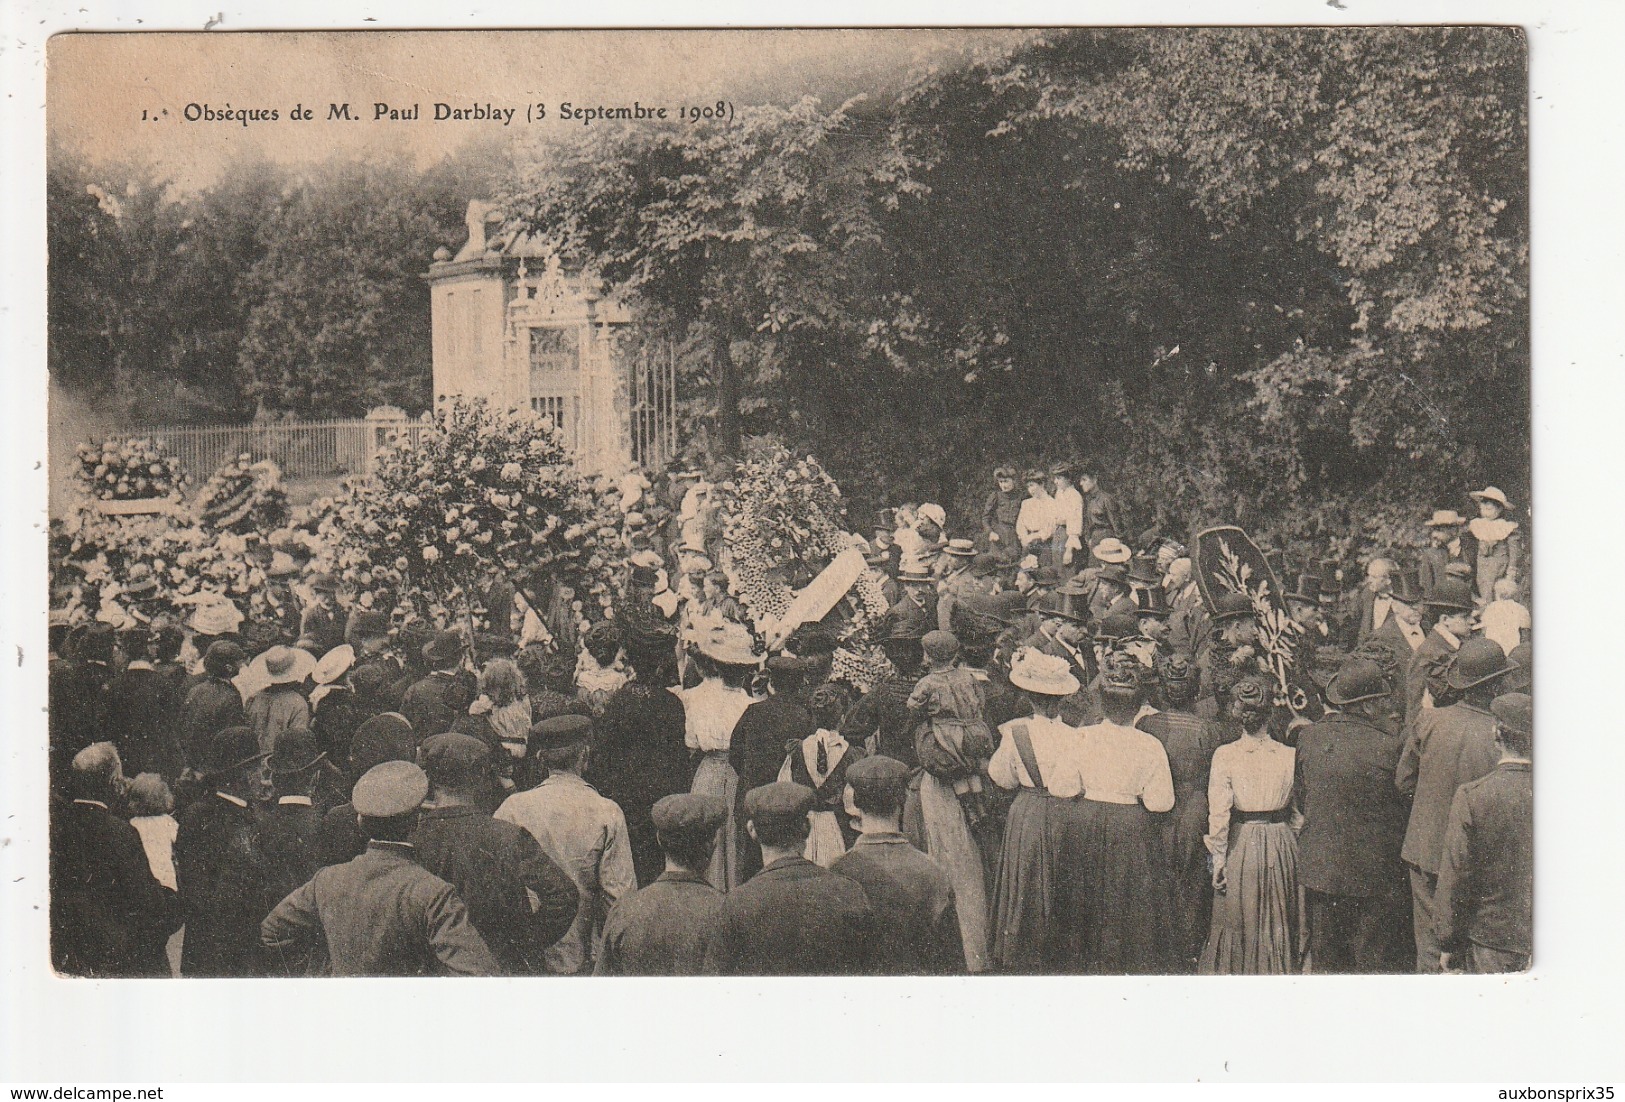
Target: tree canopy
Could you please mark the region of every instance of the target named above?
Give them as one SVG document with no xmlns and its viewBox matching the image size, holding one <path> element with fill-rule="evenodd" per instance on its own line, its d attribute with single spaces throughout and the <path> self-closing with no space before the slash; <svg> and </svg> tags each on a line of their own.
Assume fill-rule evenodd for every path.
<svg viewBox="0 0 1625 1102">
<path fill-rule="evenodd" d="M 178 391 L 206 418 L 268 410 L 341 416 L 382 400 L 419 410 L 428 404 L 428 297 L 419 278 L 435 245 L 460 243 L 465 201 L 487 196 L 576 265 L 631 297 L 644 331 L 692 349 L 681 380 L 688 433 L 737 454 L 741 436 L 770 433 L 820 457 L 861 509 L 933 497 L 968 519 L 985 490 L 964 473 L 1068 454 L 1098 469 L 1137 525 L 1237 521 L 1277 542 L 1314 541 L 1335 554 L 1392 538 L 1403 517 L 1488 481 L 1527 501 L 1529 452 L 1526 49 L 1516 28 L 1218 28 L 1057 31 L 915 79 L 901 94 L 739 108 L 734 120 L 604 123 L 509 154 L 492 150 L 419 174 L 403 163 L 333 166 L 303 175 L 252 165 L 199 196 L 177 198 L 145 176 L 51 162 L 52 371 L 61 381 L 174 403 Z"/>
</svg>

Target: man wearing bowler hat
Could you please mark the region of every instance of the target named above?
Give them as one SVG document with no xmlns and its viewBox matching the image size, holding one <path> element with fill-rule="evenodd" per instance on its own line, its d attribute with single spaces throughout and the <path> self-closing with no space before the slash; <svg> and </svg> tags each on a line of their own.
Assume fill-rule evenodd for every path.
<svg viewBox="0 0 1625 1102">
<path fill-rule="evenodd" d="M 815 797 L 811 788 L 788 782 L 778 782 L 750 790 L 745 799 L 746 832 L 762 848 L 763 870 L 725 897 L 719 922 L 707 954 L 706 972 L 724 975 L 852 975 L 868 973 L 873 950 L 874 916 L 865 892 L 856 881 L 821 868 L 801 855 L 811 827 L 808 818 Z"/>
<path fill-rule="evenodd" d="M 328 973 L 337 976 L 497 975 L 501 968 L 472 923 L 452 886 L 417 863 L 410 840 L 430 784 L 422 769 L 410 762 L 389 761 L 369 769 L 354 786 L 351 802 L 368 843 L 365 852 L 345 863 L 324 868 L 277 904 L 260 925 L 259 939 L 277 971 L 287 975 L 302 970 L 295 964 L 326 947 Z"/>
<path fill-rule="evenodd" d="M 1305 819 L 1298 838 L 1300 884 L 1305 888 L 1311 971 L 1318 973 L 1391 973 L 1405 969 L 1411 945 L 1407 874 L 1401 855 L 1409 810 L 1394 783 L 1402 739 L 1390 720 L 1391 688 L 1376 662 L 1357 658 L 1346 661 L 1324 690 L 1329 711 L 1298 734 L 1295 793 Z"/>
<path fill-rule="evenodd" d="M 1441 971 L 1455 971 L 1464 963 L 1474 973 L 1518 972 L 1528 969 L 1532 950 L 1533 861 L 1532 766 L 1532 697 L 1522 693 L 1508 693 L 1491 702 L 1500 757 L 1493 772 L 1461 786 L 1455 794 L 1447 826 L 1435 899 Z"/>
<path fill-rule="evenodd" d="M 1489 708 L 1501 681 L 1513 668 L 1499 646 L 1490 640 L 1479 638 L 1465 641 L 1455 655 L 1445 682 L 1460 698 L 1448 707 L 1421 710 L 1405 742 L 1396 776 L 1396 788 L 1413 802 L 1401 855 L 1409 867 L 1413 901 L 1413 920 L 1418 972 L 1437 973 L 1440 969 L 1434 900 L 1447 822 L 1457 788 L 1492 771 L 1501 757 L 1496 741 L 1496 721 Z"/>
<path fill-rule="evenodd" d="M 260 810 L 258 817 L 258 840 L 268 871 L 268 886 L 273 899 L 279 899 L 309 879 L 320 866 L 320 838 L 322 814 L 313 804 L 312 793 L 327 755 L 320 750 L 312 732 L 298 727 L 283 734 L 268 760 L 273 789 L 273 802 Z"/>
<path fill-rule="evenodd" d="M 1414 722 L 1420 709 L 1448 702 L 1438 698 L 1448 691 L 1443 684 L 1452 657 L 1472 632 L 1472 616 L 1474 608 L 1470 585 L 1463 579 L 1446 576 L 1425 596 L 1424 605 L 1433 618 L 1433 623 L 1422 643 L 1413 654 L 1405 677 L 1406 707 L 1406 726 Z"/>
<path fill-rule="evenodd" d="M 417 863 L 452 885 L 468 911 L 469 919 L 508 975 L 546 975 L 545 951 L 570 930 L 580 904 L 575 882 L 545 853 L 532 835 L 513 823 L 496 819 L 479 805 L 493 783 L 492 748 L 482 739 L 462 733 L 441 733 L 424 740 L 417 753 L 431 786 L 412 839 Z"/>
<path fill-rule="evenodd" d="M 249 801 L 265 757 L 250 727 L 240 726 L 219 731 L 209 745 L 201 767 L 209 793 L 179 812 L 174 854 L 178 890 L 186 919 L 180 966 L 182 976 L 237 977 L 259 974 L 258 925 L 276 898 L 257 835 L 255 815 Z"/>
<path fill-rule="evenodd" d="M 591 718 L 570 713 L 543 720 L 532 727 L 529 743 L 549 772 L 547 778 L 536 788 L 510 796 L 496 811 L 496 818 L 524 827 L 575 883 L 581 903 L 571 930 L 545 952 L 549 972 L 574 976 L 592 971 L 605 917 L 614 904 L 638 887 L 623 810 L 582 779 L 590 756 L 593 725 Z"/>
<path fill-rule="evenodd" d="M 402 698 L 402 711 L 419 741 L 442 732 L 440 728 L 444 715 L 441 709 L 448 709 L 455 715 L 465 709 L 474 698 L 474 687 L 462 669 L 465 652 L 462 636 L 454 631 L 439 631 L 422 648 L 422 655 L 430 673 L 406 690 Z"/>
<path fill-rule="evenodd" d="M 299 636 L 313 639 L 318 653 L 324 653 L 343 643 L 347 615 L 338 605 L 339 581 L 332 574 L 320 573 L 313 576 L 307 584 L 312 596 L 312 603 L 304 609 L 299 621 Z"/>
<path fill-rule="evenodd" d="M 707 946 L 720 917 L 724 897 L 705 877 L 728 810 L 719 796 L 681 792 L 664 797 L 653 806 L 652 815 L 658 841 L 665 856 L 665 870 L 648 885 L 621 899 L 611 910 L 605 923 L 602 947 L 594 969 L 597 975 L 695 975 L 703 973 Z"/>
</svg>

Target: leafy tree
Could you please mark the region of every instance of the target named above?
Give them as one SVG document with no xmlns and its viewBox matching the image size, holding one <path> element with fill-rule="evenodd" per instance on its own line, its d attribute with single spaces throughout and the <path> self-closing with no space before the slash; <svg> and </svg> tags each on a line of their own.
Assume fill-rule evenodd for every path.
<svg viewBox="0 0 1625 1102">
<path fill-rule="evenodd" d="M 667 126 L 597 127 L 575 141 L 541 146 L 503 202 L 519 227 L 545 235 L 561 254 L 671 318 L 680 333 L 696 326 L 710 346 L 711 389 L 722 451 L 737 454 L 751 382 L 774 380 L 779 372 L 805 366 L 805 360 L 786 351 L 802 341 L 849 329 L 855 321 L 851 308 L 875 273 L 866 265 L 879 244 L 865 165 L 883 145 L 877 128 L 860 129 L 854 103 L 826 113 L 812 97 L 790 107 L 764 106 L 740 109 L 736 123 L 682 122 Z"/>
</svg>

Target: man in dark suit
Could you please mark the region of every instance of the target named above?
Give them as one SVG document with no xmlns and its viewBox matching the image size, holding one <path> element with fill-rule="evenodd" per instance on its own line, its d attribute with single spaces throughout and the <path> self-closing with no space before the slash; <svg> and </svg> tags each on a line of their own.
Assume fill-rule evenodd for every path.
<svg viewBox="0 0 1625 1102">
<path fill-rule="evenodd" d="M 80 750 L 107 737 L 108 690 L 115 673 L 113 666 L 115 639 L 112 626 L 93 621 L 72 638 L 67 665 L 53 670 L 50 686 L 49 734 L 52 781 L 61 796 L 71 785 L 71 763 Z"/>
<path fill-rule="evenodd" d="M 187 766 L 195 770 L 200 768 L 209 744 L 218 732 L 225 728 L 246 725 L 242 696 L 233 682 L 245 660 L 243 649 L 233 641 L 218 640 L 209 644 L 203 656 L 204 676 L 187 691 L 181 707 L 179 723 L 182 755 Z"/>
<path fill-rule="evenodd" d="M 412 839 L 416 862 L 453 886 L 467 910 L 469 919 L 508 975 L 546 975 L 544 951 L 569 932 L 581 903 L 574 882 L 523 828 L 497 819 L 478 805 L 494 779 L 491 747 L 485 741 L 463 733 L 445 733 L 429 737 L 420 747 L 420 757 L 431 787 Z"/>
<path fill-rule="evenodd" d="M 705 877 L 728 809 L 722 799 L 714 795 L 679 793 L 666 796 L 654 805 L 651 815 L 665 863 L 664 871 L 648 885 L 618 901 L 610 911 L 604 926 L 602 949 L 595 962 L 595 975 L 695 975 L 703 973 L 709 940 L 719 921 L 724 897 Z"/>
<path fill-rule="evenodd" d="M 1476 542 L 1471 536 L 1464 534 L 1465 519 L 1454 510 L 1436 510 L 1425 524 L 1429 530 L 1429 543 L 1420 553 L 1420 578 L 1424 591 L 1431 593 L 1448 575 L 1448 568 L 1452 563 L 1468 567 L 1469 577 L 1476 568 L 1477 553 Z"/>
<path fill-rule="evenodd" d="M 319 770 L 328 756 L 317 748 L 314 735 L 306 729 L 295 728 L 283 733 L 269 759 L 274 793 L 273 802 L 260 812 L 258 826 L 259 847 L 266 865 L 268 894 L 274 901 L 280 899 L 307 881 L 320 866 L 319 843 L 322 815 L 313 805 L 312 794 Z"/>
<path fill-rule="evenodd" d="M 1436 940 L 1435 893 L 1449 815 L 1457 788 L 1494 770 L 1501 755 L 1495 741 L 1495 719 L 1489 710 L 1500 680 L 1513 668 L 1496 642 L 1482 638 L 1466 641 L 1456 655 L 1446 679 L 1449 688 L 1461 695 L 1457 703 L 1444 708 L 1422 710 L 1405 743 L 1396 774 L 1396 787 L 1413 800 L 1401 856 L 1409 866 L 1413 903 L 1413 922 L 1418 972 L 1437 973 L 1440 968 L 1440 948 Z"/>
<path fill-rule="evenodd" d="M 1114 496 L 1100 486 L 1094 474 L 1084 473 L 1079 476 L 1077 486 L 1084 498 L 1084 522 L 1083 545 L 1092 548 L 1106 536 L 1126 534 Z"/>
<path fill-rule="evenodd" d="M 475 689 L 471 677 L 461 670 L 464 650 L 462 636 L 452 631 L 442 631 L 421 648 L 424 658 L 430 669 L 430 673 L 410 686 L 402 696 L 402 713 L 411 725 L 418 741 L 449 729 L 446 712 L 453 718 L 463 712 L 474 699 Z"/>
<path fill-rule="evenodd" d="M 1446 702 L 1439 699 L 1440 694 L 1447 691 L 1443 683 L 1451 658 L 1471 633 L 1474 606 L 1469 583 L 1459 578 L 1443 577 L 1427 595 L 1424 603 L 1435 622 L 1413 655 L 1405 676 L 1406 706 L 1405 716 L 1407 727 L 1414 722 L 1423 706 L 1434 707 Z"/>
<path fill-rule="evenodd" d="M 1406 867 L 1400 857 L 1409 811 L 1394 782 L 1402 741 L 1392 729 L 1390 688 L 1377 663 L 1357 658 L 1346 662 L 1326 688 L 1326 700 L 1333 710 L 1299 733 L 1296 760 L 1296 801 L 1305 817 L 1298 839 L 1300 883 L 1306 891 L 1310 968 L 1315 973 L 1391 973 L 1405 969 L 1410 941 Z"/>
<path fill-rule="evenodd" d="M 900 827 L 912 770 L 901 762 L 881 755 L 860 760 L 846 770 L 845 812 L 858 821 L 860 835 L 850 850 L 833 864 L 830 871 L 851 878 L 861 886 L 875 911 L 875 943 L 871 960 L 875 973 L 886 975 L 944 975 L 964 972 L 965 961 L 951 881 L 936 862 L 908 842 Z"/>
<path fill-rule="evenodd" d="M 1347 641 L 1351 648 L 1364 641 L 1381 628 L 1389 613 L 1389 596 L 1392 591 L 1395 565 L 1391 559 L 1377 557 L 1367 563 L 1365 584 L 1354 595 L 1353 637 Z"/>
<path fill-rule="evenodd" d="M 767 698 L 748 705 L 735 726 L 729 750 L 729 761 L 739 778 L 737 787 L 741 804 L 746 793 L 776 780 L 785 759 L 787 742 L 798 742 L 815 734 L 816 724 L 804 704 L 804 680 L 811 664 L 806 658 L 778 654 L 767 661 L 770 693 Z M 738 847 L 741 880 L 746 880 L 761 868 L 759 848 L 747 838 L 741 836 Z M 744 832 L 744 815 L 736 815 L 739 831 Z"/>
<path fill-rule="evenodd" d="M 170 973 L 164 955 L 165 940 L 180 926 L 180 909 L 175 894 L 155 879 L 136 829 L 112 809 L 119 801 L 125 782 L 119 755 L 111 743 L 101 742 L 84 748 L 72 758 L 68 780 L 70 799 L 52 807 L 50 819 L 50 912 L 52 965 L 61 974 L 92 977 L 166 976 Z"/>
<path fill-rule="evenodd" d="M 254 813 L 249 804 L 252 783 L 265 757 L 251 728 L 238 726 L 217 733 L 204 765 L 210 792 L 180 812 L 174 854 L 179 892 L 186 918 L 181 960 L 182 976 L 238 977 L 259 974 L 258 925 L 276 901 L 257 833 Z"/>
<path fill-rule="evenodd" d="M 368 842 L 366 851 L 350 861 L 323 869 L 274 908 L 257 928 L 258 941 L 279 971 L 293 971 L 288 962 L 325 950 L 328 973 L 341 976 L 500 975 L 500 965 L 472 924 L 455 888 L 414 861 L 411 839 L 429 786 L 423 770 L 408 761 L 388 761 L 367 771 L 353 789 L 351 803 Z"/>
<path fill-rule="evenodd" d="M 1500 756 L 1494 771 L 1457 789 L 1447 826 L 1435 901 L 1441 971 L 1455 971 L 1463 955 L 1472 973 L 1501 973 L 1527 970 L 1532 950 L 1533 859 L 1532 768 L 1532 699 L 1525 693 L 1499 695 L 1491 704 Z"/>
<path fill-rule="evenodd" d="M 824 869 L 801 856 L 810 828 L 808 813 L 813 809 L 814 793 L 806 786 L 776 782 L 750 791 L 744 800 L 748 835 L 762 847 L 763 870 L 725 897 L 719 923 L 706 955 L 706 973 L 726 975 L 857 975 L 870 971 L 875 915 L 859 883 Z"/>
<path fill-rule="evenodd" d="M 630 632 L 624 646 L 634 677 L 610 695 L 595 726 L 595 742 L 587 779 L 601 794 L 623 808 L 637 882 L 646 886 L 659 876 L 666 865 L 651 817 L 653 807 L 662 797 L 689 790 L 694 771 L 685 742 L 685 715 L 682 702 L 666 688 L 674 682 L 674 638 L 661 632 L 649 637 Z"/>
</svg>

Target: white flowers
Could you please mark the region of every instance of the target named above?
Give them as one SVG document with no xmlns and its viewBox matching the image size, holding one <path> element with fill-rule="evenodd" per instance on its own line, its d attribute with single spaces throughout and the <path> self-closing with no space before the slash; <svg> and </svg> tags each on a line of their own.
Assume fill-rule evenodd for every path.
<svg viewBox="0 0 1625 1102">
<path fill-rule="evenodd" d="M 471 470 L 477 472 L 485 470 L 487 465 L 485 458 L 480 455 L 475 455 L 470 461 L 469 465 Z"/>
<path fill-rule="evenodd" d="M 423 548 L 421 553 L 423 560 L 427 563 L 433 563 L 438 561 L 442 557 L 439 549 L 431 545 Z"/>
<path fill-rule="evenodd" d="M 512 482 L 520 480 L 523 475 L 523 469 L 520 463 L 514 462 L 508 462 L 503 466 L 499 472 L 502 479 Z"/>
</svg>

